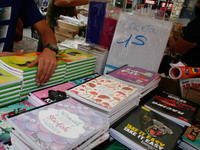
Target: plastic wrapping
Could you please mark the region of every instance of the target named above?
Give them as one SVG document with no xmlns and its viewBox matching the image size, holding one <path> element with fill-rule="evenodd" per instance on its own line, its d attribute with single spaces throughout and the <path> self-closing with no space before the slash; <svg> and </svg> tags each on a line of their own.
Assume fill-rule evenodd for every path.
<svg viewBox="0 0 200 150">
<path fill-rule="evenodd" d="M 94 44 L 99 45 L 101 36 L 101 34 L 103 27 L 105 17 L 106 13 L 106 2 L 102 1 L 90 1 L 89 3 L 89 7 L 88 20 L 87 27 L 86 42 Z"/>
<path fill-rule="evenodd" d="M 105 18 L 103 27 L 101 36 L 100 43 L 99 45 L 104 48 L 108 50 L 109 50 L 111 45 L 115 30 L 117 22 L 118 16 L 119 18 L 119 13 L 112 4 L 113 3 L 108 3 L 110 4 L 107 4 L 106 16 Z"/>
<path fill-rule="evenodd" d="M 99 45 L 104 48 L 108 50 L 109 50 L 111 45 L 117 22 L 117 21 L 119 14 L 116 10 L 116 7 L 114 7 L 112 2 L 110 1 L 90 1 L 89 6 L 88 23 L 87 29 L 86 42 L 95 45 Z"/>
<path fill-rule="evenodd" d="M 121 12 L 120 13 L 114 35 L 106 64 L 111 65 L 117 67 L 127 64 L 156 72 L 158 71 L 163 54 L 172 28 L 172 22 L 145 16 L 134 14 L 129 14 Z"/>
</svg>

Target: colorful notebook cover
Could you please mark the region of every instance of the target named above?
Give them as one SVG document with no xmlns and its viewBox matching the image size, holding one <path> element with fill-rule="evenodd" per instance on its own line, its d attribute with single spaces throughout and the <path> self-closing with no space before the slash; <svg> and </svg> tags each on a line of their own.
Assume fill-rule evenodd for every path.
<svg viewBox="0 0 200 150">
<path fill-rule="evenodd" d="M 70 98 L 65 100 L 35 108 L 22 114 L 14 116 L 8 118 L 8 120 L 21 135 L 26 138 L 30 145 L 34 149 L 54 149 L 58 150 L 65 149 L 71 149 L 75 147 L 80 144 L 93 135 L 103 129 L 108 127 L 109 123 L 107 119 L 97 114 L 89 108 L 85 106 Z"/>
<path fill-rule="evenodd" d="M 45 103 L 52 101 L 59 99 L 60 101 L 63 96 L 64 98 L 63 94 L 63 92 L 66 98 L 66 94 L 65 92 L 66 90 L 75 86 L 76 85 L 70 82 L 66 82 L 68 83 L 63 83 L 59 85 L 58 85 L 48 88 L 34 92 L 30 93 L 31 97 L 32 95 L 40 99 L 41 100 L 47 102 Z"/>
<path fill-rule="evenodd" d="M 145 106 L 146 107 L 158 113 L 163 116 L 172 120 L 177 123 L 179 123 L 183 125 L 190 126 L 192 121 L 196 115 L 197 109 L 198 106 L 194 103 L 188 100 L 175 95 L 170 93 L 164 92 L 166 91 L 160 91 L 162 92 L 157 92 L 155 96 L 149 100 L 144 104 Z"/>
<path fill-rule="evenodd" d="M 112 79 L 107 78 L 103 76 L 100 76 L 80 85 L 73 88 L 69 90 L 69 91 L 74 93 L 82 97 L 99 105 L 103 106 L 107 108 L 112 108 L 128 97 L 132 94 L 137 92 L 138 90 L 139 89 L 131 86 Z"/>
<path fill-rule="evenodd" d="M 10 69 L 19 73 L 22 73 L 27 70 L 33 70 L 37 68 L 36 66 L 34 67 L 27 67 L 28 64 L 37 58 L 40 53 L 41 55 L 41 52 L 37 52 L 35 53 L 30 53 L 19 56 L 12 56 L 0 57 L 0 62 L 6 67 Z"/>
<path fill-rule="evenodd" d="M 29 64 L 38 57 L 41 53 L 42 52 L 36 52 L 34 53 L 30 53 L 18 56 L 12 56 L 0 57 L 0 63 L 5 67 L 13 72 L 21 73 L 30 71 L 38 69 L 37 68 L 37 66 L 31 67 L 27 67 L 28 63 Z M 57 63 L 59 65 L 66 65 L 66 62 L 65 62 L 58 60 Z"/>
<path fill-rule="evenodd" d="M 200 83 L 200 78 L 198 77 L 194 78 L 189 78 L 179 79 L 180 88 L 181 94 L 182 97 L 185 98 L 187 97 L 188 92 L 191 86 L 192 87 L 198 89 L 200 89 L 200 85 L 199 87 Z"/>
<path fill-rule="evenodd" d="M 182 137 L 183 141 L 184 141 L 190 145 L 194 146 L 196 148 L 200 149 L 200 120 L 196 118 L 194 121 L 193 121 L 191 126 L 187 128 Z"/>
<path fill-rule="evenodd" d="M 16 114 L 21 113 L 27 110 L 33 109 L 34 108 L 31 104 L 26 101 L 23 101 L 19 102 L 5 106 L 0 108 L 0 112 L 1 116 L 0 121 L 0 142 L 3 142 L 8 140 L 9 138 L 10 140 L 10 136 L 9 134 L 12 128 L 12 127 L 6 119 L 7 116 L 11 116 Z"/>
<path fill-rule="evenodd" d="M 89 59 L 93 59 L 94 58 L 95 60 L 96 56 L 94 55 L 88 54 L 75 49 L 66 49 L 64 50 L 59 50 L 57 56 L 58 60 L 61 60 L 66 62 L 69 63 L 75 62 L 82 61 Z"/>
<path fill-rule="evenodd" d="M 117 78 L 131 83 L 134 84 L 138 85 L 142 87 L 144 87 L 151 83 L 151 82 L 155 80 L 159 77 L 160 77 L 159 73 L 158 73 L 144 69 L 137 67 L 132 67 L 128 65 L 124 65 L 126 66 L 123 66 L 119 68 L 114 70 L 107 74 L 109 75 Z"/>
<path fill-rule="evenodd" d="M 70 81 L 72 82 L 78 85 L 79 85 L 88 81 L 99 76 L 101 75 L 97 73 L 96 73 L 88 76 L 87 76 L 74 80 Z"/>
<path fill-rule="evenodd" d="M 9 85 L 17 83 L 19 83 L 23 80 L 21 78 L 14 75 L 8 72 L 1 68 L 0 69 L 0 87 Z"/>
<path fill-rule="evenodd" d="M 146 108 L 142 106 L 140 106 L 131 111 L 128 116 L 123 118 L 117 124 L 110 128 L 110 135 L 123 144 L 129 148 L 132 149 L 134 148 L 140 150 L 172 150 L 176 145 L 177 141 L 181 136 L 182 130 L 183 132 L 183 127 L 182 127 L 175 123 Z"/>
</svg>

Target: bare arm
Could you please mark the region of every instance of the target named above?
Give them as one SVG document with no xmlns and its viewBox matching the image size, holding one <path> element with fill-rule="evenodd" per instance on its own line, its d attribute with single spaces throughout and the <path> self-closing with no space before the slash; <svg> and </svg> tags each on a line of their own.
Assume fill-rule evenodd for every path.
<svg viewBox="0 0 200 150">
<path fill-rule="evenodd" d="M 89 3 L 89 0 L 54 0 L 54 3 L 52 3 L 58 7 L 62 7 L 77 6 L 84 5 Z"/>
<path fill-rule="evenodd" d="M 48 82 L 48 81 L 52 75 L 57 66 L 56 52 L 53 51 L 48 48 L 45 48 L 42 52 L 38 57 L 38 58 L 34 60 L 31 64 L 28 65 L 28 67 L 30 67 L 34 66 L 38 64 L 38 69 L 36 77 L 36 81 L 38 86 L 40 85 L 44 85 L 44 83 Z M 45 20 L 41 20 L 33 25 L 36 30 L 37 30 L 40 35 L 42 40 L 42 44 L 45 46 L 46 44 L 51 43 L 57 44 L 53 31 L 50 29 Z"/>
<path fill-rule="evenodd" d="M 179 38 L 176 42 L 173 38 L 169 38 L 168 44 L 169 46 L 170 51 L 173 53 L 180 53 L 178 54 L 183 55 L 189 50 L 197 45 L 197 43 L 192 43 L 185 40 L 181 37 L 179 37 Z"/>
<path fill-rule="evenodd" d="M 8 56 L 19 55 L 17 56 L 23 55 L 24 51 L 22 48 L 21 50 L 20 50 L 13 52 L 4 52 L 0 53 L 0 57 L 3 57 Z"/>
</svg>

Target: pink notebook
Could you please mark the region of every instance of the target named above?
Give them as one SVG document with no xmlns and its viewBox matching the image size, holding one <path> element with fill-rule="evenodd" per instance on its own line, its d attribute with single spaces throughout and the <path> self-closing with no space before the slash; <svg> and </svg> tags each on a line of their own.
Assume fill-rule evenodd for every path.
<svg viewBox="0 0 200 150">
<path fill-rule="evenodd" d="M 61 100 L 66 99 L 67 96 L 66 95 L 65 91 L 70 88 L 75 87 L 73 86 L 77 85 L 71 82 L 65 82 L 67 83 L 59 84 L 59 85 L 48 88 L 34 92 L 30 93 L 30 97 L 34 100 L 34 102 L 42 105 L 45 104 L 50 103 L 52 102 Z"/>
</svg>

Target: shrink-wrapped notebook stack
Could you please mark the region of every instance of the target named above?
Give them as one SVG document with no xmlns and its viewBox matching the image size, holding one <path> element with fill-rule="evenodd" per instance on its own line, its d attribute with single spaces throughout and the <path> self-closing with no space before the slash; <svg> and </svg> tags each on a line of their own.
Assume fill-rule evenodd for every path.
<svg viewBox="0 0 200 150">
<path fill-rule="evenodd" d="M 41 89 L 45 87 L 51 86 L 55 84 L 62 83 L 65 73 L 66 67 L 66 63 L 62 61 L 58 61 L 58 65 L 55 71 L 51 77 L 49 81 L 42 86 L 37 86 L 37 84 L 35 80 L 37 72 L 37 66 L 28 68 L 27 65 L 29 64 L 39 56 L 41 52 L 35 52 L 37 53 L 32 53 L 26 54 L 19 56 L 10 56 L 2 57 L 0 58 L 0 62 L 1 68 L 2 68 L 8 72 L 21 78 L 22 78 L 21 90 L 20 95 L 22 97 L 27 95 L 28 93 L 37 89 Z"/>
<path fill-rule="evenodd" d="M 96 113 L 92 110 L 84 105 L 78 102 L 71 98 L 68 99 L 34 108 L 21 114 L 12 116 L 7 118 L 8 122 L 14 127 L 11 134 L 11 142 L 18 150 L 26 149 L 25 148 L 41 150 L 48 149 L 55 149 L 59 150 L 64 149 L 82 149 L 88 147 L 91 143 L 103 136 L 108 135 L 109 121 L 104 117 Z M 17 139 L 13 141 L 12 139 Z"/>
<path fill-rule="evenodd" d="M 141 98 L 156 88 L 161 79 L 160 74 L 146 69 L 144 69 L 137 67 L 133 67 L 128 65 L 124 65 L 124 66 L 118 68 L 104 75 L 110 78 L 114 79 L 127 84 L 130 85 L 134 86 L 138 88 L 140 93 L 141 93 L 140 98 Z"/>
<path fill-rule="evenodd" d="M 22 78 L 21 78 L 10 73 L 0 67 L 0 106 L 3 106 L 14 102 L 19 101 L 20 97 L 20 93 Z"/>
<path fill-rule="evenodd" d="M 82 103 L 83 103 L 97 112 L 103 116 L 108 118 L 111 124 L 113 123 L 132 109 L 136 106 L 137 106 L 139 102 L 139 98 L 138 97 L 139 95 L 138 88 L 128 85 L 112 79 L 107 78 L 103 76 L 99 76 L 99 77 L 93 79 L 89 81 L 79 85 L 67 90 L 66 93 L 71 97 Z"/>
<path fill-rule="evenodd" d="M 98 46 L 91 46 L 87 45 L 89 46 L 83 44 L 79 44 L 78 46 L 78 50 L 79 50 L 86 53 L 90 54 L 95 55 L 97 56 L 97 60 L 95 68 L 95 72 L 100 73 L 98 74 L 103 74 L 103 71 L 106 64 L 107 56 L 108 58 L 108 50 L 105 49 Z"/>
<path fill-rule="evenodd" d="M 94 70 L 96 63 L 96 56 L 94 55 L 88 54 L 75 49 L 66 49 L 64 50 L 59 50 L 58 54 L 57 55 L 58 60 L 59 60 L 63 61 L 67 63 L 66 68 L 65 76 L 64 78 L 64 82 L 77 79 L 91 74 L 94 74 Z"/>
</svg>

